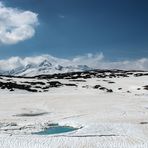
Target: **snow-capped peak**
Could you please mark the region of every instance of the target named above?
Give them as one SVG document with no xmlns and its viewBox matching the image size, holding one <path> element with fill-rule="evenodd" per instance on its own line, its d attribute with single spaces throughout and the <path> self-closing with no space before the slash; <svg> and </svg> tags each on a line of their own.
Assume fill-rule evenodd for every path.
<svg viewBox="0 0 148 148">
<path fill-rule="evenodd" d="M 71 62 L 70 61 L 70 60 L 61 59 L 48 55 L 42 55 L 44 56 L 30 57 L 24 58 L 24 59 L 17 57 L 10 58 L 9 60 L 3 61 L 1 59 L 0 64 L 0 74 L 8 75 L 25 76 L 31 76 L 43 74 L 47 74 L 60 73 L 78 71 L 83 71 L 91 69 L 86 65 L 78 65 Z M 3 68 L 3 64 L 9 66 L 5 67 L 5 65 Z"/>
</svg>

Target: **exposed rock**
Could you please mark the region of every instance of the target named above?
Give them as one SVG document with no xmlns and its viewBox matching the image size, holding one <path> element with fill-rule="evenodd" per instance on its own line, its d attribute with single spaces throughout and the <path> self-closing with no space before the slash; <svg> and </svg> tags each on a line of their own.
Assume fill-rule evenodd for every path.
<svg viewBox="0 0 148 148">
<path fill-rule="evenodd" d="M 92 88 L 97 89 L 101 87 L 101 85 L 96 85 Z"/>
</svg>

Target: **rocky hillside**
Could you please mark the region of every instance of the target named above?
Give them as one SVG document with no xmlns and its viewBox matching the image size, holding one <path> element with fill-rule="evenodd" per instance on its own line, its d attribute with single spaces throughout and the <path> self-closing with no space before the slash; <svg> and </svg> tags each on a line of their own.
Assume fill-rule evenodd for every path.
<svg viewBox="0 0 148 148">
<path fill-rule="evenodd" d="M 111 89 L 111 84 L 114 84 L 116 80 L 126 78 L 135 78 L 145 76 L 143 77 L 148 77 L 148 72 L 140 71 L 133 71 L 113 70 L 89 70 L 91 71 L 79 72 L 74 72 L 57 74 L 45 75 L 40 75 L 32 77 L 14 76 L 0 76 L 0 89 L 4 90 L 5 89 L 10 91 L 21 90 L 25 90 L 31 92 L 44 92 L 48 91 L 52 88 L 63 87 L 77 87 L 86 88 L 97 89 L 108 92 L 113 92 L 112 87 Z M 87 82 L 90 80 L 96 81 L 92 84 L 94 85 L 91 85 Z M 148 86 L 146 84 L 145 86 L 141 86 L 142 88 L 143 89 L 147 90 Z M 109 87 L 105 86 L 103 86 L 102 83 L 103 82 L 107 83 Z M 120 90 L 123 89 L 119 87 L 116 89 Z M 137 90 L 142 89 L 137 87 Z M 98 81 L 103 81 L 101 82 L 101 83 Z"/>
</svg>

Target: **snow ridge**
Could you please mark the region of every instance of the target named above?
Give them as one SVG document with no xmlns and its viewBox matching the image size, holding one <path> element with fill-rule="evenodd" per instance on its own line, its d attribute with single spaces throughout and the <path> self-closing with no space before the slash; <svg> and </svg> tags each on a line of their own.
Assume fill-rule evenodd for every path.
<svg viewBox="0 0 148 148">
<path fill-rule="evenodd" d="M 91 68 L 89 66 L 85 65 L 74 64 L 73 62 L 70 62 L 70 60 L 61 59 L 48 55 L 44 55 L 42 56 L 32 57 L 28 57 L 23 59 L 18 57 L 13 57 L 7 60 L 8 61 L 1 60 L 0 63 L 0 74 L 3 75 L 23 76 L 33 76 L 37 75 L 46 74 L 60 73 L 71 72 L 82 71 L 91 70 Z"/>
</svg>

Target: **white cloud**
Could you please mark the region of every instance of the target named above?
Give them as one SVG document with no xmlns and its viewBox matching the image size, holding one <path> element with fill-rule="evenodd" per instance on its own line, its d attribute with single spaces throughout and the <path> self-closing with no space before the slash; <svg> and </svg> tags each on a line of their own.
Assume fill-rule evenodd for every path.
<svg viewBox="0 0 148 148">
<path fill-rule="evenodd" d="M 62 19 L 66 18 L 65 17 L 64 15 L 60 14 L 57 16 Z"/>
<path fill-rule="evenodd" d="M 148 70 L 148 58 L 143 58 L 135 60 L 127 61 L 117 61 L 119 62 L 112 61 L 108 61 L 104 56 L 102 53 L 93 55 L 93 54 L 90 53 L 82 56 L 78 56 L 70 59 L 67 59 L 57 58 L 50 55 L 45 55 L 30 57 L 23 58 L 17 57 L 12 57 L 8 59 L 4 60 L 0 60 L 0 70 L 5 71 L 10 70 L 21 67 L 21 66 L 25 66 L 29 64 L 33 64 L 38 65 L 45 60 L 47 60 L 54 65 L 70 66 L 79 65 L 86 65 L 93 68 L 104 69 L 114 69 L 133 70 Z"/>
<path fill-rule="evenodd" d="M 104 58 L 104 57 L 103 53 L 92 55 L 94 54 L 89 53 L 81 56 L 78 56 L 72 59 L 72 63 L 78 65 L 87 65 L 91 67 L 98 67 L 99 62 L 103 60 Z"/>
<path fill-rule="evenodd" d="M 23 41 L 30 38 L 34 36 L 35 32 L 35 26 L 39 23 L 38 20 L 38 16 L 37 14 L 30 11 L 24 11 L 16 8 L 6 7 L 1 1 L 0 4 L 0 43 L 3 44 L 15 44 L 21 41 Z"/>
</svg>

